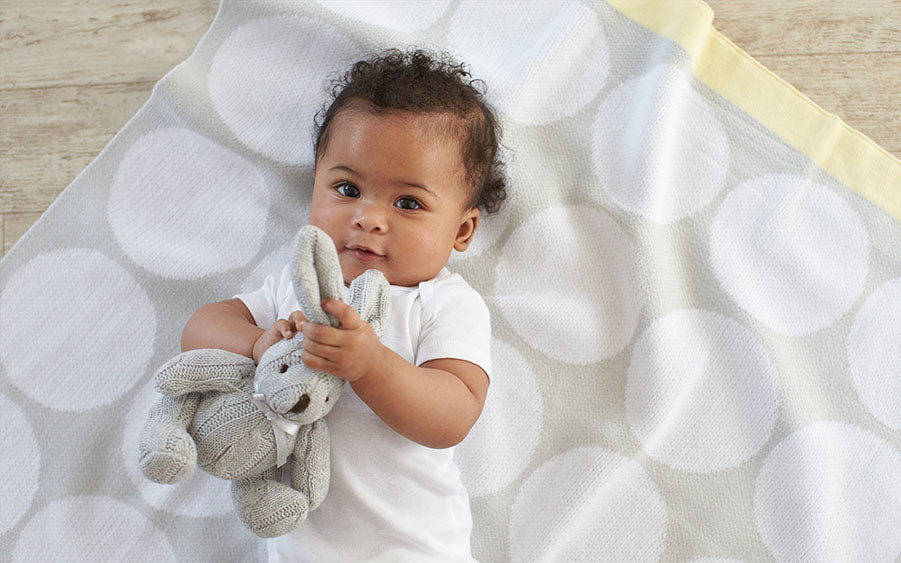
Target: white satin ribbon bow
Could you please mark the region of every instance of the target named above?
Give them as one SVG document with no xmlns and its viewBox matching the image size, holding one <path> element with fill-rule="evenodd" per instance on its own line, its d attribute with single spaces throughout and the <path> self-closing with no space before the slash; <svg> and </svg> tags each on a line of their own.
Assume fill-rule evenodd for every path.
<svg viewBox="0 0 901 563">
<path fill-rule="evenodd" d="M 274 434 L 276 443 L 277 463 L 277 467 L 283 466 L 286 462 L 289 454 L 287 446 L 288 435 L 295 436 L 299 430 L 300 425 L 286 418 L 281 414 L 274 410 L 267 402 L 264 394 L 258 392 L 257 388 L 251 396 L 251 401 L 264 415 L 272 424 Z"/>
</svg>

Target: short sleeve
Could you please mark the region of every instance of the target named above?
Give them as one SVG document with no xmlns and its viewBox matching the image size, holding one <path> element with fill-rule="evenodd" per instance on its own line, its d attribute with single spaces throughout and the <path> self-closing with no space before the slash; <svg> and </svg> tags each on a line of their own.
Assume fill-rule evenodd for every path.
<svg viewBox="0 0 901 563">
<path fill-rule="evenodd" d="M 480 295 L 457 274 L 451 274 L 419 288 L 422 301 L 422 326 L 414 364 L 419 365 L 431 360 L 447 358 L 464 360 L 480 366 L 490 377 L 491 373 L 491 327 L 489 311 Z"/>
<path fill-rule="evenodd" d="M 267 277 L 260 288 L 252 292 L 235 295 L 234 297 L 242 301 L 251 313 L 257 325 L 261 328 L 267 329 L 273 325 L 285 308 L 290 296 L 294 295 L 289 265 L 286 265 L 279 276 L 271 275 Z"/>
</svg>

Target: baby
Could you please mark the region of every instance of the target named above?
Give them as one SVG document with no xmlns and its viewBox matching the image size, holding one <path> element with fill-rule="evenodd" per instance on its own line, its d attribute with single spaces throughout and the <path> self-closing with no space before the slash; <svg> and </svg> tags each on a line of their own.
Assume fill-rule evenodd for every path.
<svg viewBox="0 0 901 563">
<path fill-rule="evenodd" d="M 490 380 L 490 315 L 481 297 L 459 276 L 444 268 L 452 250 L 465 251 L 476 233 L 481 211 L 496 212 L 505 197 L 505 182 L 498 153 L 500 126 L 465 67 L 443 56 L 392 50 L 354 65 L 333 87 L 331 105 L 317 120 L 314 183 L 309 222 L 325 231 L 334 240 L 346 285 L 369 268 L 380 269 L 391 285 L 391 316 L 387 333 L 380 339 L 349 305 L 330 299 L 322 307 L 342 321 L 338 328 L 310 323 L 299 310 L 287 267 L 256 291 L 202 307 L 189 320 L 182 335 L 182 349 L 223 348 L 259 360 L 266 348 L 300 330 L 304 336 L 303 363 L 345 379 L 349 385 L 327 418 L 332 439 L 332 471 L 329 495 L 296 531 L 268 542 L 270 560 L 355 561 L 375 558 L 386 561 L 470 561 L 471 519 L 467 495 L 453 460 L 453 446 L 463 440 L 481 414 Z"/>
</svg>

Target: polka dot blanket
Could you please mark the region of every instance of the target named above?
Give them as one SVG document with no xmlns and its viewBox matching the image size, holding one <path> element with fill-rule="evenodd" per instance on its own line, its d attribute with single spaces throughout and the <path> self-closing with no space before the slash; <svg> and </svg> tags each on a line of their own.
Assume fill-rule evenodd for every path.
<svg viewBox="0 0 901 563">
<path fill-rule="evenodd" d="M 264 558 L 264 545 L 242 527 L 232 510 L 228 483 L 200 473 L 173 487 L 149 483 L 137 468 L 137 438 L 155 394 L 150 378 L 178 350 L 181 327 L 197 306 L 256 287 L 285 262 L 293 235 L 307 219 L 312 173 L 311 118 L 325 101 L 327 77 L 370 51 L 414 45 L 452 52 L 482 78 L 503 122 L 512 196 L 501 213 L 484 218 L 474 246 L 448 263 L 482 293 L 493 315 L 494 376 L 483 416 L 455 455 L 471 498 L 473 556 L 482 561 L 900 561 L 901 538 L 901 163 L 793 90 L 714 31 L 708 6 L 693 0 L 557 2 L 302 2 L 224 0 L 215 21 L 192 55 L 157 84 L 149 101 L 0 263 L 0 499 L 0 561 L 246 561 Z"/>
</svg>

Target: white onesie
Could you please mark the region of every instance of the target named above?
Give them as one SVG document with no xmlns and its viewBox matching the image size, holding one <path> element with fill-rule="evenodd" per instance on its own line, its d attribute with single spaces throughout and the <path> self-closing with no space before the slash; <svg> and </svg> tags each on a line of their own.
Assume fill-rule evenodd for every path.
<svg viewBox="0 0 901 563">
<path fill-rule="evenodd" d="M 328 496 L 297 530 L 268 542 L 269 561 L 472 561 L 470 550 L 471 517 L 468 498 L 453 458 L 453 448 L 433 449 L 415 443 L 392 430 L 346 385 L 337 404 L 326 418 L 331 436 L 331 478 Z M 490 375 L 490 317 L 482 298 L 458 275 L 444 269 L 433 279 L 412 287 L 391 286 L 391 313 L 388 328 L 380 341 L 415 366 L 439 358 L 462 359 L 478 365 Z M 246 304 L 259 327 L 266 328 L 299 309 L 287 265 L 280 277 L 270 276 L 259 290 L 236 296 Z"/>
</svg>

